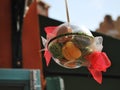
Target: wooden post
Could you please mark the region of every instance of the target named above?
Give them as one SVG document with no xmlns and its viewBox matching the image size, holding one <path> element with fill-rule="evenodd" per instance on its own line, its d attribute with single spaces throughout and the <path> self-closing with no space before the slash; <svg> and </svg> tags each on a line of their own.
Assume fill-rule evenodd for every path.
<svg viewBox="0 0 120 90">
<path fill-rule="evenodd" d="M 40 50 L 41 49 L 40 38 L 39 22 L 38 21 L 37 9 L 36 4 L 37 6 L 36 0 L 29 6 L 29 9 L 25 16 L 23 23 L 22 36 L 22 52 L 23 56 L 22 54 L 23 58 L 23 68 L 34 69 L 40 69 L 41 76 L 42 90 L 44 90 L 44 82 L 45 82 L 43 73 L 42 64 L 42 58 Z"/>
<path fill-rule="evenodd" d="M 12 54 L 11 43 L 11 0 L 0 0 L 0 68 L 11 68 L 12 66 L 12 55 L 11 52 Z"/>
</svg>

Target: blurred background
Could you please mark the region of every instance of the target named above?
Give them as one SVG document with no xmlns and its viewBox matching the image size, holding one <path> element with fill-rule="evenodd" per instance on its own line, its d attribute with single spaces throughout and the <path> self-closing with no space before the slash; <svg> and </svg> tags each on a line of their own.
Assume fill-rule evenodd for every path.
<svg viewBox="0 0 120 90">
<path fill-rule="evenodd" d="M 120 1 L 118 0 L 100 0 L 82 0 L 84 1 L 76 0 L 68 0 L 68 5 L 70 20 L 71 23 L 78 25 L 82 27 L 84 27 L 88 28 L 92 31 L 96 31 L 102 33 L 116 38 L 120 38 L 120 29 L 119 25 L 120 19 L 120 9 L 119 5 Z M 66 14 L 65 4 L 65 0 L 38 0 L 39 2 L 43 2 L 49 7 L 48 10 L 48 17 L 52 18 L 57 20 L 66 22 L 67 21 Z M 107 19 L 104 18 L 106 17 Z M 112 23 L 112 27 L 111 25 Z"/>
</svg>

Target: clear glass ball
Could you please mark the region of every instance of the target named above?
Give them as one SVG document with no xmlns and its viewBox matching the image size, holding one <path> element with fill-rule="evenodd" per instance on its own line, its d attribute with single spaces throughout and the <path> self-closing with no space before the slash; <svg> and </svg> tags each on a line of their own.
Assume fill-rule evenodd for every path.
<svg viewBox="0 0 120 90">
<path fill-rule="evenodd" d="M 94 37 L 93 36 L 89 29 L 83 28 L 79 28 L 81 27 L 74 25 L 69 24 L 71 23 L 64 23 L 57 27 L 54 31 L 55 37 L 51 38 L 48 43 L 48 49 L 50 52 L 54 61 L 59 65 L 65 68 L 74 69 L 74 68 L 78 68 L 82 66 L 86 66 L 90 63 L 85 59 L 85 56 L 91 53 L 92 51 L 91 47 L 90 47 L 93 42 Z"/>
</svg>

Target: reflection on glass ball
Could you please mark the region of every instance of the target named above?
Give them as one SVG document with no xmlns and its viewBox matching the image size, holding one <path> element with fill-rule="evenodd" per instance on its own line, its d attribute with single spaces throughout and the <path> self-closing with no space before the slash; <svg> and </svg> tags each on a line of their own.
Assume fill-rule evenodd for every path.
<svg viewBox="0 0 120 90">
<path fill-rule="evenodd" d="M 92 51 L 91 47 L 90 47 L 93 42 L 93 38 L 94 38 L 91 32 L 87 29 L 82 29 L 79 27 L 75 25 L 72 25 L 68 23 L 63 23 L 65 24 L 62 24 L 55 29 L 54 32 L 56 36 L 50 39 L 48 43 L 48 49 L 52 55 L 54 61 L 61 66 L 65 67 L 66 68 L 72 69 L 75 68 L 79 68 L 79 67 L 88 65 L 89 63 L 84 57 L 92 52 Z"/>
</svg>

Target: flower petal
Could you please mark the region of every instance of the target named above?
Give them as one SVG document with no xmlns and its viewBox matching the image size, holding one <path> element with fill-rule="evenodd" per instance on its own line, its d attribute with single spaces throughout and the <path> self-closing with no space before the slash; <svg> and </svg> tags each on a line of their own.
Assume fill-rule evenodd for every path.
<svg viewBox="0 0 120 90">
<path fill-rule="evenodd" d="M 46 61 L 47 67 L 49 64 L 51 59 L 51 55 L 49 51 L 47 50 L 45 50 L 44 55 Z"/>
<path fill-rule="evenodd" d="M 102 81 L 102 71 L 105 72 L 107 68 L 111 66 L 111 63 L 109 59 L 106 54 L 107 53 L 101 52 L 95 51 L 97 52 L 94 52 L 89 55 L 85 57 L 90 63 L 90 66 L 88 66 L 88 69 L 92 75 L 95 80 L 99 83 L 103 82 Z"/>
<path fill-rule="evenodd" d="M 95 80 L 100 84 L 102 83 L 102 72 L 98 71 L 93 68 L 91 68 L 89 67 L 88 69 L 92 75 Z"/>
</svg>

